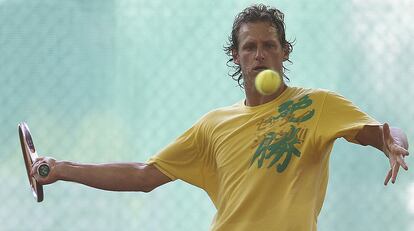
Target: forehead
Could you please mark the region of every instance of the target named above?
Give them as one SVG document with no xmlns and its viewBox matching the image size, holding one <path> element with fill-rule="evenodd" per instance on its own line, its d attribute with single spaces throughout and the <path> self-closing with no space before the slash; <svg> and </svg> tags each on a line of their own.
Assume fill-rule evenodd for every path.
<svg viewBox="0 0 414 231">
<path fill-rule="evenodd" d="M 250 23 L 246 23 L 242 24 L 239 30 L 239 41 L 241 42 L 245 40 L 251 40 L 249 39 L 257 40 L 267 39 L 266 40 L 272 39 L 276 39 L 277 41 L 277 32 L 275 27 L 269 22 L 248 22 Z"/>
</svg>

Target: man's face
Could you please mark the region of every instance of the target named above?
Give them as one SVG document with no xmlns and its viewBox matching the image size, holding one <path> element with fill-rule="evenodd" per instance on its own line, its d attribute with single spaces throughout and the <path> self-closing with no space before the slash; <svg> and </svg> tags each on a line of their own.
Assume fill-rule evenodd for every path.
<svg viewBox="0 0 414 231">
<path fill-rule="evenodd" d="M 237 49 L 233 51 L 233 57 L 236 64 L 240 65 L 246 88 L 254 85 L 254 79 L 259 72 L 265 69 L 272 69 L 282 74 L 282 62 L 288 59 L 288 53 L 286 49 L 283 49 L 278 39 L 276 29 L 268 22 L 255 22 L 253 23 L 246 23 L 241 26 L 238 35 L 238 39 L 239 45 Z"/>
</svg>

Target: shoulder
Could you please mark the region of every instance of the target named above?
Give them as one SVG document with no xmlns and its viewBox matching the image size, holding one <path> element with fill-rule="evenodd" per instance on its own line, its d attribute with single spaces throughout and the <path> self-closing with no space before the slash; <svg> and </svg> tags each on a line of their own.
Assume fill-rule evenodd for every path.
<svg viewBox="0 0 414 231">
<path fill-rule="evenodd" d="M 243 101 L 239 101 L 239 102 L 229 106 L 217 108 L 212 110 L 205 114 L 200 118 L 200 121 L 204 123 L 208 123 L 212 124 L 217 123 L 224 120 L 229 117 L 236 114 L 242 110 Z"/>
<path fill-rule="evenodd" d="M 298 91 L 304 94 L 311 94 L 316 95 L 320 94 L 324 95 L 329 94 L 336 94 L 335 92 L 327 89 L 321 88 L 307 88 L 299 87 L 295 87 L 297 90 Z"/>
<path fill-rule="evenodd" d="M 337 92 L 330 90 L 322 88 L 312 88 L 294 87 L 290 87 L 298 94 L 300 94 L 319 95 L 333 97 L 344 97 L 343 95 Z"/>
<path fill-rule="evenodd" d="M 353 104 L 350 100 L 346 98 L 342 95 L 334 91 L 320 88 L 310 88 L 292 87 L 291 91 L 293 92 L 293 93 L 291 97 L 292 100 L 299 100 L 308 99 L 312 100 L 312 102 L 323 107 L 325 107 L 328 105 L 334 105 Z"/>
<path fill-rule="evenodd" d="M 238 102 L 233 104 L 233 105 L 217 108 L 210 111 L 205 114 L 197 121 L 196 126 L 197 126 L 205 132 L 213 132 L 218 127 L 220 127 L 233 121 L 237 121 L 240 117 L 242 115 L 246 114 L 246 113 L 243 106 L 243 102 L 242 100 Z"/>
<path fill-rule="evenodd" d="M 312 88 L 294 87 L 290 87 L 291 89 L 292 98 L 298 97 L 299 98 L 303 97 L 304 96 L 309 96 L 314 99 L 319 99 L 323 100 L 329 95 L 336 95 L 336 93 L 332 91 L 326 89 L 318 88 Z"/>
</svg>

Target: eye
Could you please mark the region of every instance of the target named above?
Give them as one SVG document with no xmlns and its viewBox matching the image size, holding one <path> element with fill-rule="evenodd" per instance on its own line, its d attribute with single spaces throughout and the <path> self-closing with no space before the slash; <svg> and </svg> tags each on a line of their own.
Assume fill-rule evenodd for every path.
<svg viewBox="0 0 414 231">
<path fill-rule="evenodd" d="M 272 43 L 265 43 L 265 47 L 271 49 L 276 48 L 276 44 Z"/>
<path fill-rule="evenodd" d="M 248 43 L 246 44 L 241 48 L 244 50 L 248 51 L 252 51 L 257 47 L 252 43 Z"/>
</svg>

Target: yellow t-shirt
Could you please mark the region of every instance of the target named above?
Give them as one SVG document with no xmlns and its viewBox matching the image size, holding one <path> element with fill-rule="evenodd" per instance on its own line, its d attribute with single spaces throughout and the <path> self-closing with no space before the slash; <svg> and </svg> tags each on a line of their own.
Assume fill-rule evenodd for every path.
<svg viewBox="0 0 414 231">
<path fill-rule="evenodd" d="M 265 104 L 253 107 L 245 106 L 243 102 L 207 113 L 199 121 L 176 140 L 148 161 L 173 180 L 180 179 L 205 190 L 218 210 L 211 226 L 211 231 L 249 231 L 253 230 L 306 231 L 316 230 L 317 218 L 323 203 L 327 186 L 329 157 L 335 139 L 342 137 L 351 142 L 357 143 L 354 137 L 364 125 L 375 125 L 379 123 L 341 96 L 329 91 L 288 87 L 278 98 Z"/>
</svg>

